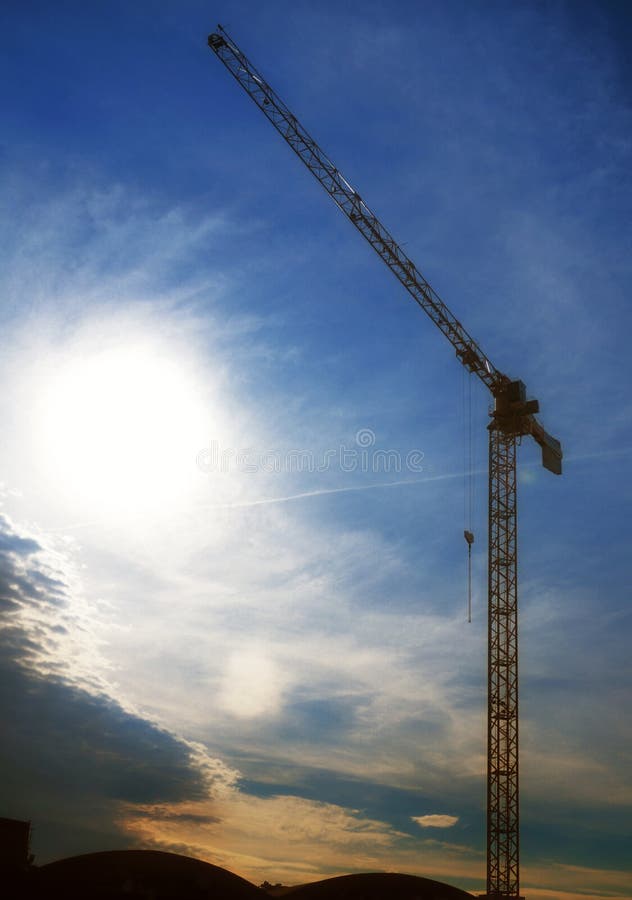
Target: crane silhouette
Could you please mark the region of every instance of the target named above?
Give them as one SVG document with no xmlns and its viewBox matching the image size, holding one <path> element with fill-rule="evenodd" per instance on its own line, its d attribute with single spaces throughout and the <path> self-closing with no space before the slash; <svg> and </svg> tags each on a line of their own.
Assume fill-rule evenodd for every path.
<svg viewBox="0 0 632 900">
<path fill-rule="evenodd" d="M 520 897 L 518 695 L 518 613 L 516 447 L 522 436 L 532 436 L 541 448 L 543 467 L 559 476 L 563 468 L 561 443 L 546 432 L 534 415 L 539 412 L 538 400 L 528 399 L 524 382 L 509 377 L 494 365 L 421 274 L 419 270 L 357 192 L 282 101 L 222 27 L 208 37 L 209 46 L 344 213 L 451 344 L 462 364 L 486 385 L 494 399 L 489 425 L 488 596 L 487 854 L 486 898 L 497 900 Z M 469 552 L 474 535 L 468 530 L 465 534 Z"/>
</svg>

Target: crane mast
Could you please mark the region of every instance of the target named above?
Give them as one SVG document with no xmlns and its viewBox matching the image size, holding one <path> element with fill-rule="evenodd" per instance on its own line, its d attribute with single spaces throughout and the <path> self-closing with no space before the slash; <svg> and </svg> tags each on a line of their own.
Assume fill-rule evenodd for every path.
<svg viewBox="0 0 632 900">
<path fill-rule="evenodd" d="M 562 446 L 537 422 L 538 401 L 527 400 L 525 385 L 498 370 L 421 274 L 418 269 L 356 191 L 220 25 L 217 32 L 209 35 L 208 45 L 360 233 L 453 346 L 462 364 L 481 379 L 495 399 L 489 426 L 488 641 L 487 862 L 487 898 L 497 900 L 520 897 L 519 858 L 518 656 L 516 445 L 524 435 L 531 435 L 541 447 L 544 468 L 561 475 Z"/>
</svg>

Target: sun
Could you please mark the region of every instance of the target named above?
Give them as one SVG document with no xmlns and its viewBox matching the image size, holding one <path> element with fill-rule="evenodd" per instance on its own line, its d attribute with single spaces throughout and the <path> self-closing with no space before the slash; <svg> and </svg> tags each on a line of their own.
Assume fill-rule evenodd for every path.
<svg viewBox="0 0 632 900">
<path fill-rule="evenodd" d="M 41 462 L 51 486 L 74 509 L 79 507 L 98 518 L 108 516 L 140 518 L 165 512 L 185 499 L 196 476 L 196 455 L 203 442 L 209 421 L 202 389 L 191 368 L 169 347 L 148 339 L 126 340 L 109 341 L 102 347 L 78 347 L 63 358 L 48 379 L 40 398 Z"/>
</svg>

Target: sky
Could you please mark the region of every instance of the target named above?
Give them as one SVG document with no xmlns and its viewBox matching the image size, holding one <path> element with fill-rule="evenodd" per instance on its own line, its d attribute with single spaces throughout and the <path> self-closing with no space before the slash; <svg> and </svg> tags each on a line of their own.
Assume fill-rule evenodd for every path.
<svg viewBox="0 0 632 900">
<path fill-rule="evenodd" d="M 400 871 L 443 880 L 474 892 L 485 890 L 487 390 L 463 371 L 449 344 L 343 216 L 205 44 L 219 20 L 378 216 L 499 370 L 523 380 L 565 453 L 562 478 L 541 469 L 538 449 L 526 440 L 519 452 L 520 686 L 522 892 L 531 900 L 620 900 L 632 896 L 628 857 L 631 834 L 630 502 L 632 498 L 632 366 L 630 359 L 632 88 L 630 7 L 624 2 L 314 2 L 64 1 L 7 0 L 1 16 L 0 365 L 0 575 L 3 816 L 32 820 L 36 862 L 97 850 L 142 846 L 196 855 L 254 881 L 300 883 L 351 871 Z M 468 624 L 465 528 L 473 530 L 472 622 Z"/>
</svg>

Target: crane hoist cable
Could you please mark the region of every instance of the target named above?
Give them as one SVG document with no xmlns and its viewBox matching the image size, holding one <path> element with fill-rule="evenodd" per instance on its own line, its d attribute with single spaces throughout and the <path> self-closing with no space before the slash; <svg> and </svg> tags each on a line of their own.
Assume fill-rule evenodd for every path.
<svg viewBox="0 0 632 900">
<path fill-rule="evenodd" d="M 465 521 L 464 536 L 467 546 L 467 620 L 470 624 L 472 620 L 472 545 L 474 541 L 473 523 L 474 485 L 473 455 L 472 402 L 472 381 L 471 372 L 467 376 L 463 368 L 464 388 L 464 506 L 464 517 Z"/>
<path fill-rule="evenodd" d="M 467 594 L 466 611 L 468 624 L 472 622 L 472 545 L 474 541 L 473 523 L 474 487 L 473 454 L 472 403 L 472 375 L 463 368 L 462 373 L 463 450 L 463 464 L 464 536 L 467 546 L 466 589 Z"/>
</svg>

